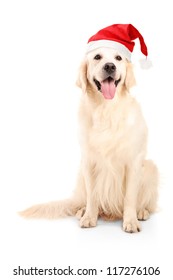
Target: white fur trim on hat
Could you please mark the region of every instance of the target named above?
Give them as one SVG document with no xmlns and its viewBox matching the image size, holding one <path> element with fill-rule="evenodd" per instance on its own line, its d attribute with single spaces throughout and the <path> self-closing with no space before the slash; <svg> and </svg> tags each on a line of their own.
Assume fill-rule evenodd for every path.
<svg viewBox="0 0 173 280">
<path fill-rule="evenodd" d="M 116 49 L 118 51 L 123 55 L 130 61 L 131 61 L 131 53 L 127 47 L 126 47 L 122 44 L 118 42 L 109 40 L 98 40 L 96 41 L 92 41 L 87 44 L 87 48 L 86 53 L 90 53 L 89 52 L 94 50 L 98 48 L 105 47 Z"/>
</svg>

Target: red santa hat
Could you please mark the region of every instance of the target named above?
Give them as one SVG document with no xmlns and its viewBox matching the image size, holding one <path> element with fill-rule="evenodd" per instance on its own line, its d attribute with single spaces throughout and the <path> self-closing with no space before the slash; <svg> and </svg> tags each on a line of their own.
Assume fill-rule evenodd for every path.
<svg viewBox="0 0 173 280">
<path fill-rule="evenodd" d="M 143 68 L 147 68 L 151 66 L 149 61 L 147 61 L 148 51 L 143 37 L 137 29 L 131 24 L 116 24 L 109 26 L 99 31 L 88 40 L 87 49 L 87 53 L 98 48 L 103 47 L 113 48 L 120 52 L 123 55 L 130 61 L 131 59 L 131 54 L 133 51 L 135 43 L 132 41 L 138 38 L 140 42 L 141 50 L 141 51 L 146 57 L 145 63 L 141 64 L 142 69 Z"/>
</svg>

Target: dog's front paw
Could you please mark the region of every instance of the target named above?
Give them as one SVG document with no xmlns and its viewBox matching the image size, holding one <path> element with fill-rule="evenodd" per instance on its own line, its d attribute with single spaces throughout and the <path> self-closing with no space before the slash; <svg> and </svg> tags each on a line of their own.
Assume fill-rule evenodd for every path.
<svg viewBox="0 0 173 280">
<path fill-rule="evenodd" d="M 97 223 L 97 218 L 91 217 L 87 215 L 84 215 L 80 220 L 80 227 L 84 228 L 95 227 Z"/>
<path fill-rule="evenodd" d="M 124 231 L 129 233 L 133 233 L 141 231 L 141 227 L 139 221 L 136 219 L 132 219 L 130 220 L 124 220 L 123 225 L 123 229 Z"/>
</svg>

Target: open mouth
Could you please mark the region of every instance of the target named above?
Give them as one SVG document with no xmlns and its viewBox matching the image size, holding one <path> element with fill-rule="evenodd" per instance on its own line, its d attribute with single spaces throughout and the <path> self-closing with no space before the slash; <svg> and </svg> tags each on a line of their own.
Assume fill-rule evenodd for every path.
<svg viewBox="0 0 173 280">
<path fill-rule="evenodd" d="M 100 82 L 94 78 L 94 82 L 96 85 L 98 90 L 101 91 L 105 99 L 113 99 L 115 95 L 116 89 L 121 79 L 120 77 L 118 80 L 114 80 L 113 78 L 109 76 L 110 77 L 108 77 L 104 80 L 101 82 Z"/>
</svg>

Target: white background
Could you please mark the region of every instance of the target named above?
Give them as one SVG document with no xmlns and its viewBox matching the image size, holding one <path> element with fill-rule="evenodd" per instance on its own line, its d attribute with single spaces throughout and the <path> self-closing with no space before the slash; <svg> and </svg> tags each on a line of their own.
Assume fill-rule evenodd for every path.
<svg viewBox="0 0 173 280">
<path fill-rule="evenodd" d="M 173 24 L 170 1 L 115 1 L 90 0 L 36 1 L 16 1 L 0 1 L 0 193 L 0 229 L 1 279 L 58 279 L 58 276 L 22 277 L 12 275 L 13 269 L 20 265 L 24 268 L 34 267 L 49 268 L 55 266 L 63 268 L 69 265 L 75 268 L 89 268 L 93 267 L 106 271 L 107 266 L 159 266 L 162 274 L 158 277 L 137 276 L 125 278 L 132 279 L 171 279 L 171 260 L 167 253 L 172 252 L 172 175 L 172 122 L 173 118 L 172 99 L 172 53 L 173 45 L 171 37 Z M 142 223 L 142 232 L 138 234 L 127 234 L 122 231 L 120 222 L 107 222 L 99 221 L 98 226 L 92 229 L 80 229 L 75 218 L 53 221 L 42 221 L 24 220 L 18 216 L 17 212 L 33 204 L 69 197 L 75 187 L 76 177 L 80 160 L 80 151 L 78 143 L 78 131 L 77 118 L 78 104 L 81 94 L 75 83 L 78 68 L 84 54 L 87 40 L 100 29 L 115 23 L 132 23 L 143 35 L 148 47 L 149 56 L 153 63 L 153 68 L 147 71 L 139 69 L 138 60 L 143 57 L 141 53 L 137 41 L 133 57 L 137 82 L 137 86 L 133 91 L 141 103 L 149 130 L 148 156 L 155 160 L 160 170 L 161 176 L 159 211 L 146 222 Z M 101 274 L 96 279 L 114 279 L 114 277 Z M 89 279 L 94 278 L 87 276 L 72 279 Z"/>
</svg>

